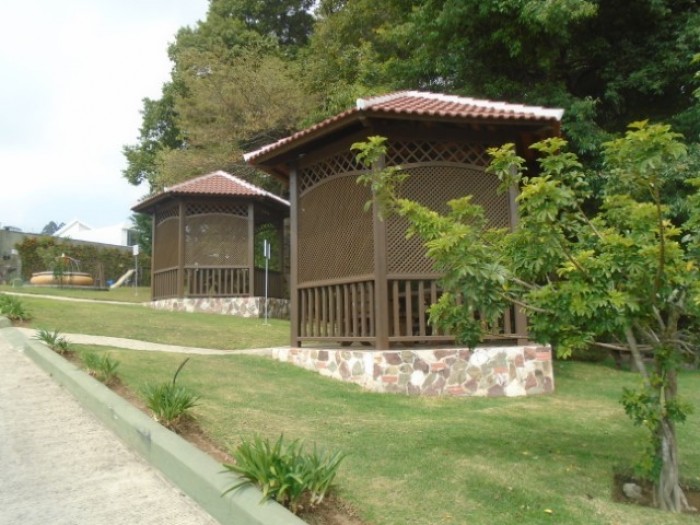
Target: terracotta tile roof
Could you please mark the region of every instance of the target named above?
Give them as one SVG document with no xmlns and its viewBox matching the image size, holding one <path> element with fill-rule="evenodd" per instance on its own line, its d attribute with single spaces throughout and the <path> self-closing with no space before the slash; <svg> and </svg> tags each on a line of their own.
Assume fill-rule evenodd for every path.
<svg viewBox="0 0 700 525">
<path fill-rule="evenodd" d="M 448 119 L 461 118 L 470 120 L 505 121 L 560 122 L 564 110 L 531 106 L 426 92 L 412 91 L 405 91 L 364 99 L 358 99 L 355 107 L 287 137 L 244 155 L 245 161 L 254 164 L 256 159 L 279 148 L 292 143 L 306 136 L 314 134 L 343 121 L 356 118 L 359 114 L 368 114 L 376 116 L 387 115 L 403 115 L 409 117 L 431 117 Z"/>
<path fill-rule="evenodd" d="M 160 193 L 147 197 L 131 209 L 136 210 L 142 210 L 170 195 L 233 196 L 250 197 L 268 199 L 284 205 L 289 206 L 289 202 L 274 194 L 256 186 L 240 178 L 220 170 L 166 188 Z"/>
</svg>

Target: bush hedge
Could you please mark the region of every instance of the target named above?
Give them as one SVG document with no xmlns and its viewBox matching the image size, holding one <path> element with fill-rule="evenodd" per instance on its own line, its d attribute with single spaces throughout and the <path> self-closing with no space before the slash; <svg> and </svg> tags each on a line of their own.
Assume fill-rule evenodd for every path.
<svg viewBox="0 0 700 525">
<path fill-rule="evenodd" d="M 26 237 L 22 242 L 15 245 L 22 261 L 22 278 L 26 280 L 30 279 L 33 273 L 50 270 L 41 255 L 48 250 L 52 250 L 59 255 L 64 254 L 79 261 L 80 271 L 96 276 L 98 268 L 101 262 L 103 268 L 105 281 L 115 281 L 134 265 L 134 259 L 130 250 L 122 250 L 115 248 L 103 248 L 88 244 L 79 244 L 53 237 Z M 150 269 L 151 261 L 149 256 L 142 253 L 138 256 L 140 269 L 139 284 L 146 286 L 150 285 Z"/>
</svg>

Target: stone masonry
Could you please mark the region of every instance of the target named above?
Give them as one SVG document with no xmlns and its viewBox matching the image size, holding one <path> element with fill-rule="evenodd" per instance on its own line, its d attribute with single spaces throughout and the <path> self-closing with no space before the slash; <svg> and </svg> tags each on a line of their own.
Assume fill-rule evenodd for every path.
<svg viewBox="0 0 700 525">
<path fill-rule="evenodd" d="M 444 395 L 461 396 L 521 396 L 546 393 L 554 391 L 554 383 L 551 352 L 550 346 L 534 346 L 482 347 L 474 349 L 411 349 L 386 351 L 368 350 L 302 348 L 282 348 L 274 350 L 273 355 L 278 360 L 291 363 L 335 379 L 357 383 L 369 391 L 436 396 Z"/>
<path fill-rule="evenodd" d="M 149 304 L 152 308 L 173 311 L 198 312 L 211 313 L 250 318 L 264 318 L 265 314 L 264 306 L 265 302 L 264 297 L 232 297 L 230 298 L 189 298 L 181 299 L 177 298 L 165 299 L 154 301 Z M 285 299 L 268 298 L 268 318 L 289 319 L 289 301 Z"/>
</svg>

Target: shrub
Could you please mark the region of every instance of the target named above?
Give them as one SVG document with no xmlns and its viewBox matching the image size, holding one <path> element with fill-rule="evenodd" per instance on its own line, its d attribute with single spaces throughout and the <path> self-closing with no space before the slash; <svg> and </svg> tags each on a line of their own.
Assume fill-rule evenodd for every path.
<svg viewBox="0 0 700 525">
<path fill-rule="evenodd" d="M 224 494 L 249 484 L 254 484 L 262 490 L 263 499 L 273 499 L 288 508 L 296 514 L 303 510 L 312 510 L 320 504 L 331 490 L 340 465 L 345 456 L 342 452 L 328 453 L 319 452 L 314 444 L 313 453 L 305 453 L 303 445 L 297 440 L 285 445 L 282 435 L 274 445 L 256 434 L 251 442 L 244 440 L 232 454 L 236 464 L 224 464 L 225 469 L 244 478 L 228 489 Z"/>
<path fill-rule="evenodd" d="M 31 319 L 31 315 L 24 305 L 21 300 L 16 297 L 5 294 L 0 294 L 0 315 L 4 316 L 13 321 L 26 321 Z"/>
<path fill-rule="evenodd" d="M 171 382 L 154 385 L 148 384 L 143 387 L 143 392 L 147 406 L 151 411 L 155 420 L 172 430 L 176 430 L 176 427 L 183 417 L 189 415 L 188 410 L 196 406 L 199 396 L 187 387 L 176 383 L 177 377 L 190 358 L 186 358 L 180 365 L 175 373 Z"/>
<path fill-rule="evenodd" d="M 43 342 L 50 348 L 58 353 L 63 355 L 72 352 L 70 345 L 66 339 L 62 336 L 58 330 L 50 331 L 46 329 L 39 329 L 34 338 Z"/>
<path fill-rule="evenodd" d="M 109 385 L 117 379 L 117 375 L 116 370 L 119 365 L 119 361 L 111 359 L 108 354 L 103 354 L 99 355 L 93 352 L 85 352 L 81 354 L 81 359 L 88 373 L 89 374 L 106 385 Z"/>
</svg>

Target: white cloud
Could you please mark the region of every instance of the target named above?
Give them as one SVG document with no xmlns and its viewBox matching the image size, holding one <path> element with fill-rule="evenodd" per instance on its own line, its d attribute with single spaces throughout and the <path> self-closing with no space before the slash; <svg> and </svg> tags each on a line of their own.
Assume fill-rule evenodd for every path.
<svg viewBox="0 0 700 525">
<path fill-rule="evenodd" d="M 131 213 L 129 208 L 147 190 L 131 187 L 121 175 L 125 162 L 121 152 L 122 146 L 136 142 L 141 121 L 140 111 L 143 97 L 158 98 L 163 82 L 168 80 L 171 65 L 167 57 L 167 47 L 180 27 L 194 24 L 206 14 L 207 0 L 47 0 L 35 1 L 11 0 L 0 5 L 0 75 L 0 224 L 18 226 L 28 231 L 38 231 L 51 220 L 59 222 L 78 218 L 98 228 L 125 220 Z"/>
</svg>

